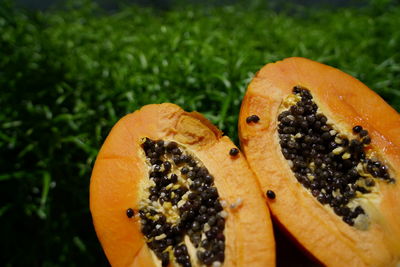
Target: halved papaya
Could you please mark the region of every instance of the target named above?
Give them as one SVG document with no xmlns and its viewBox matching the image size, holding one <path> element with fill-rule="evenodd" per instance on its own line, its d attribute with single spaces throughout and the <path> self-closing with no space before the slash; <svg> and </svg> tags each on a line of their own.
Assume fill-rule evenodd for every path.
<svg viewBox="0 0 400 267">
<path fill-rule="evenodd" d="M 96 232 L 111 266 L 275 266 L 275 246 L 269 212 L 258 184 L 245 159 L 233 143 L 205 118 L 196 112 L 188 113 L 173 104 L 155 104 L 146 106 L 137 111 L 122 118 L 113 128 L 99 152 L 92 174 L 90 188 L 90 207 Z"/>
<path fill-rule="evenodd" d="M 282 61 L 264 66 L 256 75 L 249 85 L 241 107 L 239 122 L 239 132 L 242 150 L 267 196 L 272 215 L 290 234 L 299 243 L 322 263 L 329 266 L 400 266 L 400 190 L 399 186 L 400 156 L 400 115 L 375 93 L 359 81 L 337 69 L 303 58 L 289 58 Z"/>
</svg>

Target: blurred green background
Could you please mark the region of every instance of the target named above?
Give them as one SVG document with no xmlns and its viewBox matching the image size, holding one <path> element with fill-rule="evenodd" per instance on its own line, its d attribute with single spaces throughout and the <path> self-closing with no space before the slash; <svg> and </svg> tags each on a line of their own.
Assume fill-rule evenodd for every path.
<svg viewBox="0 0 400 267">
<path fill-rule="evenodd" d="M 173 102 L 190 111 L 195 110 L 201 112 L 237 142 L 237 117 L 242 97 L 249 82 L 256 71 L 265 64 L 291 56 L 302 56 L 337 67 L 358 78 L 376 91 L 396 109 L 400 111 L 400 6 L 398 1 L 383 0 L 347 7 L 279 5 L 263 1 L 237 1 L 233 4 L 183 5 L 170 5 L 162 8 L 126 5 L 111 11 L 102 9 L 90 1 L 74 1 L 43 11 L 23 9 L 11 1 L 0 1 L 0 252 L 1 266 L 106 266 L 107 262 L 93 230 L 88 204 L 88 191 L 91 171 L 97 152 L 112 126 L 120 117 L 150 103 Z"/>
</svg>

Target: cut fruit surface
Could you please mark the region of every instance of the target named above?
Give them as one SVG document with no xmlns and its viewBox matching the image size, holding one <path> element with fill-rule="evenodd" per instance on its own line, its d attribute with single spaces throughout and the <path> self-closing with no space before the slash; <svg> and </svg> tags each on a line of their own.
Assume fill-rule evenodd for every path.
<svg viewBox="0 0 400 267">
<path fill-rule="evenodd" d="M 90 207 L 96 232 L 109 261 L 113 266 L 275 266 L 275 245 L 269 213 L 264 199 L 256 181 L 243 156 L 230 140 L 200 114 L 193 112 L 189 114 L 174 104 L 147 105 L 139 110 L 122 118 L 113 128 L 102 147 L 96 160 L 91 179 L 90 192 Z"/>
<path fill-rule="evenodd" d="M 399 181 L 400 153 L 400 115 L 370 89 L 354 78 L 334 68 L 303 58 L 289 58 L 279 62 L 267 65 L 260 70 L 249 85 L 242 104 L 239 121 L 239 133 L 242 148 L 249 163 L 268 198 L 268 202 L 273 215 L 279 222 L 299 243 L 322 263 L 331 266 L 395 266 L 400 263 L 400 196 Z"/>
</svg>

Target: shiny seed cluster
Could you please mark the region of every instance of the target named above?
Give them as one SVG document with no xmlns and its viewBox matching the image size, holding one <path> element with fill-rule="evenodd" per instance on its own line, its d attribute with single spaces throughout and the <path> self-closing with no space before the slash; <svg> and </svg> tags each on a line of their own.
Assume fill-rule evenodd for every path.
<svg viewBox="0 0 400 267">
<path fill-rule="evenodd" d="M 161 140 L 153 140 L 146 138 L 142 145 L 145 154 L 150 167 L 149 176 L 151 186 L 147 187 L 149 198 L 142 200 L 143 204 L 139 211 L 142 227 L 141 231 L 146 238 L 148 245 L 162 262 L 162 266 L 167 266 L 173 258 L 180 266 L 191 267 L 191 260 L 185 240 L 185 236 L 188 236 L 191 243 L 196 249 L 196 255 L 199 263 L 207 265 L 220 266 L 224 261 L 225 240 L 224 231 L 227 212 L 223 210 L 217 189 L 214 185 L 213 177 L 198 159 L 186 152 L 184 148 L 175 142 L 165 142 Z"/>
<path fill-rule="evenodd" d="M 364 194 L 370 193 L 375 184 L 375 179 L 382 179 L 388 182 L 396 182 L 389 174 L 388 167 L 378 160 L 373 160 L 366 156 L 365 149 L 371 142 L 368 132 L 360 126 L 355 126 L 352 131 L 359 137 L 350 140 L 335 129 L 328 121 L 327 117 L 320 112 L 309 90 L 296 86 L 293 90 L 294 95 L 298 96 L 298 101 L 287 109 L 278 115 L 278 131 L 281 149 L 284 156 L 295 175 L 296 179 L 306 188 L 310 190 L 311 194 L 322 204 L 329 205 L 338 216 L 342 217 L 343 221 L 352 226 L 358 216 L 365 215 L 364 209 L 359 205 L 349 205 L 350 202 Z"/>
</svg>

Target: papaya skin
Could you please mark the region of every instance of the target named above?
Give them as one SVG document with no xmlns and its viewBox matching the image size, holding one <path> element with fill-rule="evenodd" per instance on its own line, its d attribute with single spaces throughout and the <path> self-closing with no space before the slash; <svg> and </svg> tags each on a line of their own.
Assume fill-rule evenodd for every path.
<svg viewBox="0 0 400 267">
<path fill-rule="evenodd" d="M 256 180 L 245 159 L 241 153 L 234 157 L 229 156 L 229 150 L 236 146 L 205 118 L 197 112 L 189 113 L 184 111 L 174 104 L 154 104 L 145 106 L 139 110 L 124 117 L 114 126 L 99 152 L 92 174 L 90 188 L 90 207 L 96 232 L 111 266 L 160 266 L 160 261 L 156 265 L 142 233 L 138 212 L 140 200 L 138 194 L 139 184 L 142 179 L 149 179 L 147 166 L 144 160 L 141 145 L 141 140 L 144 136 L 154 140 L 160 139 L 178 142 L 196 155 L 203 163 L 214 177 L 214 183 L 218 190 L 220 198 L 230 203 L 234 203 L 240 197 L 244 203 L 237 209 L 224 208 L 228 213 L 225 229 L 226 242 L 224 266 L 275 266 L 275 246 L 272 227 L 269 212 Z M 127 218 L 126 211 L 129 207 L 135 211 L 135 217 Z"/>
<path fill-rule="evenodd" d="M 282 61 L 264 66 L 255 76 L 249 85 L 241 107 L 239 119 L 239 133 L 242 149 L 264 192 L 270 189 L 276 193 L 276 199 L 268 201 L 272 214 L 279 222 L 302 246 L 322 263 L 329 266 L 395 266 L 400 263 L 400 191 L 398 178 L 400 169 L 400 115 L 374 92 L 359 81 L 337 69 L 303 58 L 289 58 Z M 361 125 L 369 131 L 372 140 L 371 147 L 390 167 L 392 176 L 397 180 L 395 184 L 390 184 L 383 181 L 378 182 L 381 197 L 376 207 L 377 212 L 368 230 L 362 231 L 348 225 L 318 202 L 296 179 L 281 151 L 277 134 L 277 119 L 282 101 L 291 94 L 293 87 L 298 85 L 309 89 L 322 112 L 340 128 L 349 131 L 356 125 Z M 259 123 L 246 123 L 246 118 L 254 113 L 260 117 Z"/>
</svg>

